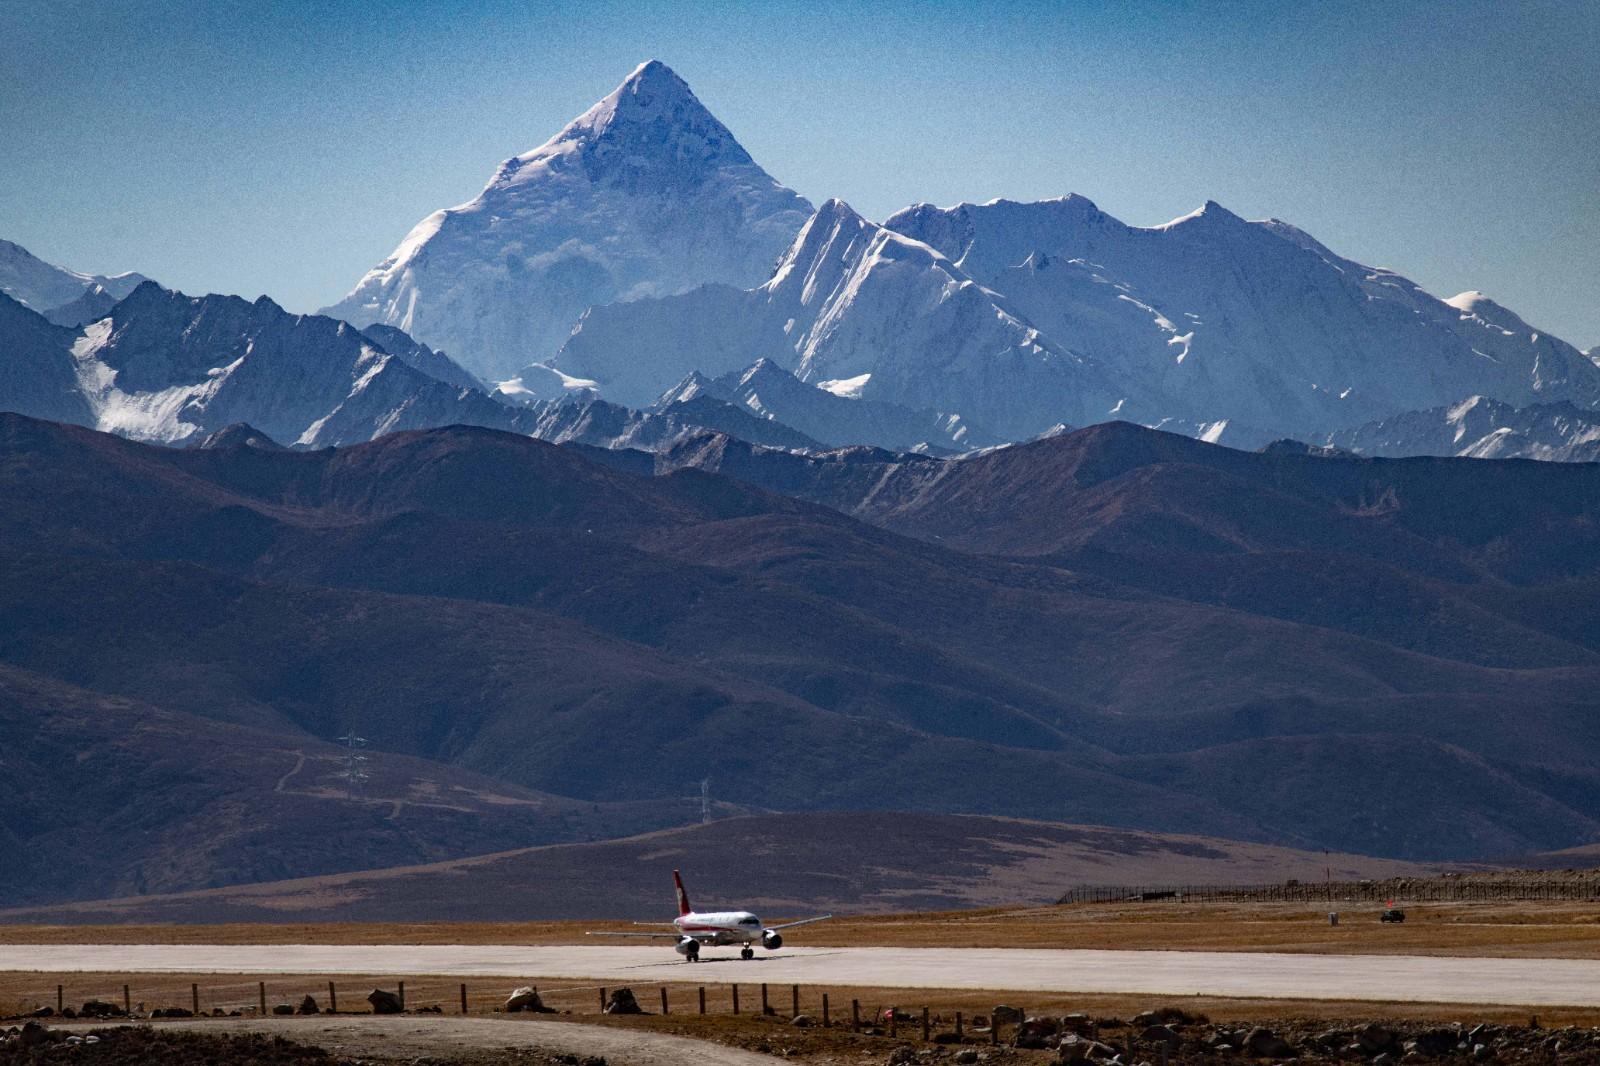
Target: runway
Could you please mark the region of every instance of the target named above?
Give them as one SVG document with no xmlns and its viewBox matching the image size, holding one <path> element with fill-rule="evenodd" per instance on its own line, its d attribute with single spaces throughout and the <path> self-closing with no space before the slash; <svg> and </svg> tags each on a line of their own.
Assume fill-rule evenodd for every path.
<svg viewBox="0 0 1600 1066">
<path fill-rule="evenodd" d="M 743 962 L 731 949 L 706 949 L 704 961 L 690 966 L 665 947 L 438 945 L 49 945 L 0 945 L 0 971 L 502 977 L 649 983 L 759 983 L 890 988 L 936 988 L 1059 993 L 1124 993 L 1232 997 L 1489 1004 L 1527 1006 L 1600 1006 L 1600 960 L 1095 950 L 909 948 L 795 948 Z"/>
</svg>

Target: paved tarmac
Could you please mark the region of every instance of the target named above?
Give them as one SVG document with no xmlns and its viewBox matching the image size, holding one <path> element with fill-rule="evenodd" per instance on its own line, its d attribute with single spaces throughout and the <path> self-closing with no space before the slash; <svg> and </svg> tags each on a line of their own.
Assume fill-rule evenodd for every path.
<svg viewBox="0 0 1600 1066">
<path fill-rule="evenodd" d="M 1600 1006 L 1600 960 L 1334 955 L 1217 952 L 914 948 L 788 948 L 744 962 L 733 949 L 706 949 L 700 964 L 686 964 L 667 946 L 325 945 L 49 945 L 0 945 L 0 971 L 435 976 L 470 976 L 604 981 L 646 985 L 658 982 L 799 984 L 803 985 L 1139 994 L 1551 1006 Z"/>
</svg>

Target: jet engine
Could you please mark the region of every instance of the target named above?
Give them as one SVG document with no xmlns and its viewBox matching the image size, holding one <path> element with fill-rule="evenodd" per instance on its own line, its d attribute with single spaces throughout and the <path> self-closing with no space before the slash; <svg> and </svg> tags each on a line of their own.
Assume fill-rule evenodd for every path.
<svg viewBox="0 0 1600 1066">
<path fill-rule="evenodd" d="M 693 937 L 683 935 L 675 946 L 675 952 L 685 956 L 687 960 L 692 962 L 697 960 L 700 949 L 699 941 Z"/>
<path fill-rule="evenodd" d="M 783 938 L 778 932 L 771 930 L 764 930 L 762 937 L 762 944 L 764 948 L 770 951 L 778 950 L 783 945 Z"/>
</svg>

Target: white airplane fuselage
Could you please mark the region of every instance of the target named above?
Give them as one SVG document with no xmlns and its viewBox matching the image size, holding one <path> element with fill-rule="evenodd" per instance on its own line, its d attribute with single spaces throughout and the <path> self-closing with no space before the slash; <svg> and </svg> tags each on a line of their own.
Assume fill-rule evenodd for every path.
<svg viewBox="0 0 1600 1066">
<path fill-rule="evenodd" d="M 719 946 L 761 943 L 767 931 L 758 917 L 749 911 L 729 911 L 723 912 L 687 913 L 679 916 L 673 923 L 681 933 L 695 938 L 702 943 Z"/>
</svg>

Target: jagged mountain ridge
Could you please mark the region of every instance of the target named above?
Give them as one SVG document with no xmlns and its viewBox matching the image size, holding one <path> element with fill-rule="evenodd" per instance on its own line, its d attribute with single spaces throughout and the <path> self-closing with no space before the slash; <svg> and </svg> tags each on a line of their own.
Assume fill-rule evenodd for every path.
<svg viewBox="0 0 1600 1066">
<path fill-rule="evenodd" d="M 1082 424 L 1108 417 L 1126 390 L 1103 365 L 1047 338 L 1011 310 L 1004 298 L 973 281 L 933 248 L 868 221 L 837 198 L 824 203 L 802 229 L 767 283 L 749 291 L 708 285 L 676 297 L 645 299 L 591 309 L 551 364 L 566 374 L 596 381 L 602 393 L 628 403 L 643 403 L 694 370 L 713 377 L 749 366 L 752 355 L 767 358 L 808 384 L 843 383 L 858 397 L 966 417 L 1008 439 L 1030 436 L 1054 422 Z"/>
<path fill-rule="evenodd" d="M 1452 455 L 1476 458 L 1520 458 L 1568 462 L 1600 462 L 1600 411 L 1586 410 L 1569 403 L 1535 404 L 1520 408 L 1476 395 L 1457 404 L 1404 413 L 1331 435 L 1326 443 L 1359 454 L 1381 456 Z"/>
<path fill-rule="evenodd" d="M 906 451 L 963 452 L 1001 443 L 1000 439 L 957 415 L 915 410 L 879 401 L 865 400 L 807 385 L 765 357 L 746 368 L 711 379 L 695 370 L 655 402 L 656 410 L 700 396 L 714 397 L 742 408 L 763 419 L 790 426 L 832 447 L 861 444 Z M 734 435 L 758 444 L 766 442 L 735 431 Z"/>
<path fill-rule="evenodd" d="M 78 329 L 56 326 L 0 295 L 0 369 L 10 381 L 0 393 L 0 408 L 94 427 L 137 439 L 173 444 L 190 442 L 237 422 L 247 422 L 277 442 L 309 447 L 356 442 L 399 429 L 457 423 L 516 428 L 519 413 L 473 389 L 453 386 L 419 371 L 344 323 L 321 316 L 291 315 L 263 296 L 254 303 L 228 296 L 190 297 L 144 282 L 102 318 Z"/>
<path fill-rule="evenodd" d="M 555 353 L 581 314 L 591 305 L 682 291 L 704 282 L 758 285 L 811 211 L 809 203 L 767 175 L 674 72 L 656 60 L 638 67 L 619 87 L 540 147 L 505 161 L 480 195 L 463 205 L 434 213 L 417 225 L 395 251 L 325 313 L 365 326 L 377 322 L 397 326 L 426 344 L 446 348 L 481 378 L 497 381 Z"/>
<path fill-rule="evenodd" d="M 42 260 L 15 243 L 0 239 L 0 293 L 37 312 L 46 313 L 77 300 L 97 285 L 115 299 L 122 299 L 149 278 L 130 272 L 111 276 L 86 274 L 53 265 Z"/>
</svg>

